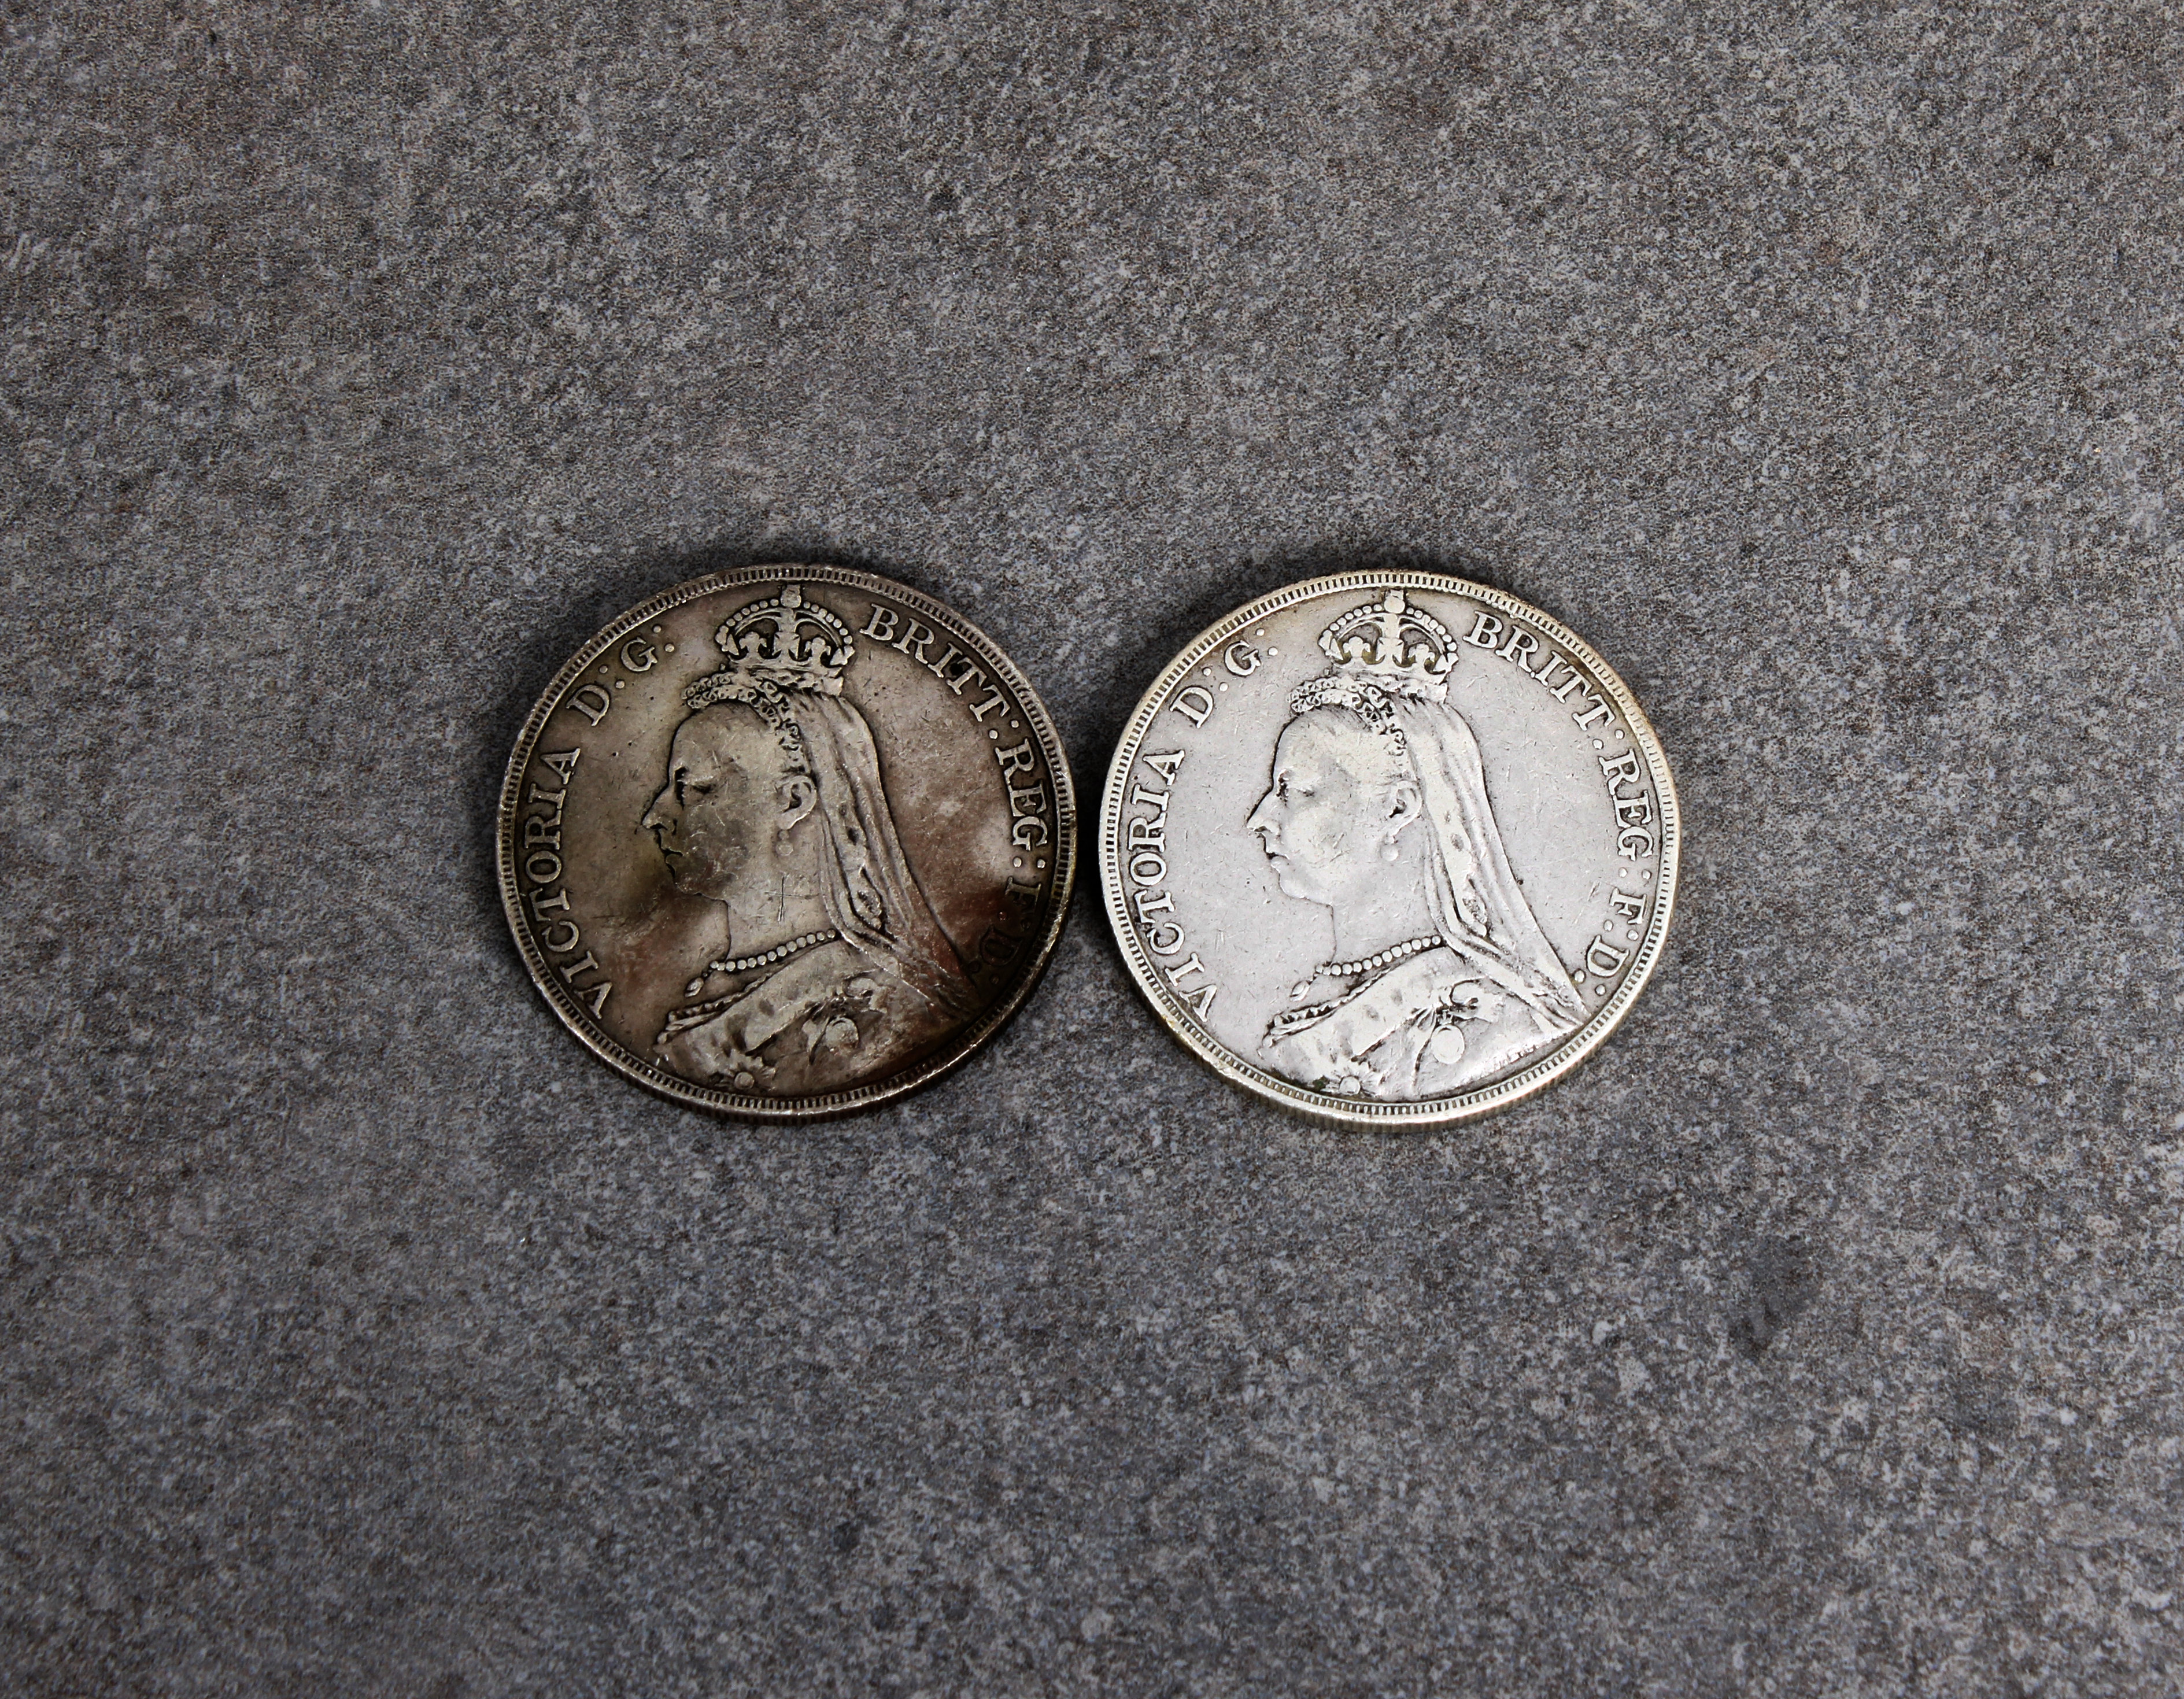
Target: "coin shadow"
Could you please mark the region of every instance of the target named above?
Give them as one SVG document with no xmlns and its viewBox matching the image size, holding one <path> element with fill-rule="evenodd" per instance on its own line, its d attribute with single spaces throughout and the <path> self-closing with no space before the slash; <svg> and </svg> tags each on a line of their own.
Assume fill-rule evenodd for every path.
<svg viewBox="0 0 2184 1699">
<path fill-rule="evenodd" d="M 475 859 L 467 892 L 475 915 L 494 938 L 507 962 L 521 970 L 521 956 L 501 916 L 499 868 L 492 846 L 492 826 L 510 751 L 539 694 L 569 657 L 622 612 L 677 584 L 722 571 L 777 561 L 838 566 L 883 576 L 917 588 L 917 577 L 902 567 L 833 545 L 820 538 L 754 524 L 695 548 L 643 549 L 599 570 L 588 599 L 541 609 L 537 625 L 497 650 L 498 666 L 489 680 L 493 705 L 481 718 L 484 735 L 468 759 L 463 787 L 484 853 Z"/>
</svg>

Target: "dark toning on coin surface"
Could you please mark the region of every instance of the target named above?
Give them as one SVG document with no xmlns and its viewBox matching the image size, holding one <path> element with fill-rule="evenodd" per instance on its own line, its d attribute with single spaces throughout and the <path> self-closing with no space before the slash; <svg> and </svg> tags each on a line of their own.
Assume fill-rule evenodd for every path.
<svg viewBox="0 0 2184 1699">
<path fill-rule="evenodd" d="M 784 1120 L 835 1116 L 898 1096 L 933 1080 L 990 1039 L 1035 985 L 1057 940 L 1074 877 L 1075 815 L 1069 771 L 1052 722 L 1025 678 L 992 642 L 953 610 L 910 588 L 845 567 L 774 564 L 736 570 L 674 587 L 613 621 L 565 666 L 530 715 L 508 767 L 497 826 L 503 905 L 534 983 L 560 1018 L 593 1052 L 661 1095 L 722 1114 Z"/>
</svg>

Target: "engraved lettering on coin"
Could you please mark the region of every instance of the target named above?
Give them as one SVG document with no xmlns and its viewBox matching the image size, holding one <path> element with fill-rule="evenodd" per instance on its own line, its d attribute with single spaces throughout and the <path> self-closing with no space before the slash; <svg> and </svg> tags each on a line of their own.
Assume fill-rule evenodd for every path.
<svg viewBox="0 0 2184 1699">
<path fill-rule="evenodd" d="M 1502 593 L 1434 575 L 1371 572 L 1297 585 L 1238 611 L 1188 648 L 1139 705 L 1110 772 L 1100 837 L 1110 913 L 1134 975 L 1179 1037 L 1225 1076 L 1307 1114 L 1374 1124 L 1441 1124 L 1512 1101 L 1574 1066 L 1619 1021 L 1658 956 L 1673 897 L 1676 816 L 1665 757 L 1625 688 L 1575 635 Z"/>
<path fill-rule="evenodd" d="M 793 1117 L 839 1112 L 912 1089 L 973 1051 L 1030 991 L 1056 939 L 1073 872 L 1073 809 L 1066 765 L 1045 710 L 1005 657 L 961 618 L 905 588 L 846 569 L 772 565 L 685 584 L 625 616 L 586 647 L 540 702 L 513 758 L 502 804 L 501 867 L 510 922 L 537 982 L 561 1017 L 596 1052 L 656 1091 L 723 1112 Z"/>
</svg>

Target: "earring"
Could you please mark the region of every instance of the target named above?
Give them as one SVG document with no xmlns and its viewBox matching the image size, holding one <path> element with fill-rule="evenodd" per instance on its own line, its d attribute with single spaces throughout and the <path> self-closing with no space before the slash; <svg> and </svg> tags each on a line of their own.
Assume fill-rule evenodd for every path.
<svg viewBox="0 0 2184 1699">
<path fill-rule="evenodd" d="M 1400 850 L 1395 839 L 1391 838 L 1384 844 L 1381 852 L 1383 861 L 1390 864 L 1397 863 L 1401 858 Z"/>
</svg>

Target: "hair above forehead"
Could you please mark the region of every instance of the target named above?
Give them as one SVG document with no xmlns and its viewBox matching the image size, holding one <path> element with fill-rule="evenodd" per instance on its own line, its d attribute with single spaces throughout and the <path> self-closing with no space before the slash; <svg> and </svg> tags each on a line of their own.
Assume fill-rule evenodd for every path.
<svg viewBox="0 0 2184 1699">
<path fill-rule="evenodd" d="M 1320 732 L 1329 738 L 1334 754 L 1342 766 L 1357 778 L 1394 781 L 1414 776 L 1404 733 L 1391 719 L 1384 726 L 1371 712 L 1346 700 L 1319 701 L 1296 711 L 1290 722 L 1291 727 L 1304 727 Z"/>
<path fill-rule="evenodd" d="M 1359 725 L 1374 733 L 1390 744 L 1400 764 L 1407 755 L 1407 736 L 1389 696 L 1375 682 L 1335 672 L 1306 682 L 1292 694 L 1289 705 L 1292 716 L 1298 717 L 1314 711 L 1329 709 L 1343 710 Z"/>
<path fill-rule="evenodd" d="M 768 715 L 764 704 L 741 696 L 720 699 L 696 710 L 685 719 L 683 725 L 703 721 L 727 729 L 753 727 L 770 735 L 769 743 L 781 755 L 783 773 L 810 773 L 809 758 L 801 731 L 793 716 Z"/>
</svg>

